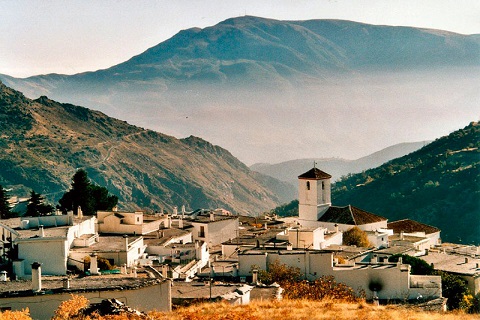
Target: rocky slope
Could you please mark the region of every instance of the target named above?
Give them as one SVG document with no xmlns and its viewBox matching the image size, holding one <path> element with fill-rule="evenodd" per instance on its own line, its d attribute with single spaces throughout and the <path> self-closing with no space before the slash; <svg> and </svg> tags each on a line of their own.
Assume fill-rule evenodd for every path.
<svg viewBox="0 0 480 320">
<path fill-rule="evenodd" d="M 293 189 L 286 184 L 251 171 L 226 150 L 194 136 L 181 139 L 130 125 L 125 122 L 111 118 L 100 112 L 69 104 L 58 103 L 43 96 L 35 100 L 28 99 L 23 94 L 0 83 L 0 145 L 2 149 L 0 160 L 0 185 L 13 188 L 12 193 L 23 194 L 32 189 L 47 196 L 51 200 L 57 200 L 69 187 L 71 178 L 78 168 L 86 169 L 90 178 L 96 183 L 104 186 L 120 198 L 120 205 L 126 208 L 170 209 L 174 206 L 185 206 L 189 209 L 224 207 L 241 214 L 260 212 L 293 197 Z"/>
</svg>

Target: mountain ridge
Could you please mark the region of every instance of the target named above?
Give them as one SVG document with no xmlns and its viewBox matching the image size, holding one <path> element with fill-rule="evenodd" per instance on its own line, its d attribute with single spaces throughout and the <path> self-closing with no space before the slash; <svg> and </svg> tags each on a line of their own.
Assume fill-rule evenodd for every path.
<svg viewBox="0 0 480 320">
<path fill-rule="evenodd" d="M 5 152 L 0 162 L 0 184 L 13 186 L 15 191 L 27 192 L 32 189 L 47 196 L 51 200 L 57 200 L 68 187 L 74 172 L 80 168 L 84 168 L 93 182 L 104 186 L 120 198 L 120 204 L 129 209 L 143 208 L 151 210 L 170 209 L 174 206 L 186 205 L 190 209 L 201 207 L 210 208 L 220 206 L 242 213 L 268 209 L 283 198 L 293 196 L 293 189 L 284 183 L 253 173 L 227 150 L 196 137 L 181 139 L 130 125 L 124 121 L 111 118 L 100 112 L 69 104 L 61 104 L 44 96 L 32 101 L 20 93 L 0 83 L 0 144 Z"/>
</svg>

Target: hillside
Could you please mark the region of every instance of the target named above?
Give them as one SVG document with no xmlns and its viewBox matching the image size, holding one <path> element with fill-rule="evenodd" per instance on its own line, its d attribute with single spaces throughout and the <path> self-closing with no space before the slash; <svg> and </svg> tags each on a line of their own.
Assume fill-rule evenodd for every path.
<svg viewBox="0 0 480 320">
<path fill-rule="evenodd" d="M 337 20 L 283 21 L 246 16 L 229 19 L 210 27 L 182 30 L 172 37 L 120 64 L 100 70 L 72 75 L 51 74 L 19 79 L 0 74 L 0 81 L 32 98 L 46 95 L 52 99 L 89 107 L 133 124 L 177 137 L 199 136 L 232 152 L 246 163 L 266 162 L 273 163 L 297 158 L 332 157 L 355 159 L 377 150 L 382 146 L 409 141 L 418 141 L 443 135 L 469 121 L 478 114 L 480 55 L 480 37 L 473 35 L 463 35 L 450 32 L 407 27 L 381 26 Z"/>
<path fill-rule="evenodd" d="M 450 241 L 458 243 L 480 243 L 480 174 L 480 126 L 478 122 L 474 122 L 463 129 L 455 131 L 449 135 L 436 140 L 419 150 L 403 157 L 391 161 L 379 167 L 346 177 L 336 182 L 332 190 L 332 201 L 337 205 L 344 205 L 351 204 L 371 212 L 387 217 L 390 221 L 407 218 L 413 219 L 440 228 L 442 232 L 441 236 L 444 241 Z"/>
<path fill-rule="evenodd" d="M 429 142 L 421 142 L 403 143 L 388 147 L 372 154 L 355 160 L 349 160 L 338 158 L 302 159 L 292 160 L 275 164 L 258 163 L 250 166 L 250 169 L 275 178 L 282 181 L 288 182 L 296 187 L 298 183 L 298 175 L 307 171 L 312 168 L 314 161 L 318 167 L 321 167 L 323 171 L 327 172 L 332 175 L 332 181 L 339 179 L 343 176 L 348 174 L 360 172 L 364 170 L 376 167 L 388 161 L 402 156 L 417 150 Z"/>
<path fill-rule="evenodd" d="M 111 118 L 100 112 L 69 104 L 58 103 L 43 96 L 36 100 L 30 100 L 20 93 L 0 83 L 0 144 L 2 151 L 0 162 L 0 185 L 13 188 L 13 194 L 25 195 L 32 189 L 47 196 L 52 201 L 58 200 L 69 187 L 71 178 L 77 169 L 84 168 L 94 182 L 106 187 L 120 199 L 120 206 L 126 208 L 170 209 L 174 206 L 186 205 L 187 209 L 224 207 L 241 214 L 258 212 L 293 197 L 293 189 L 284 183 L 251 171 L 226 150 L 193 136 L 180 140 L 170 136 L 130 125 L 125 122 Z"/>
</svg>

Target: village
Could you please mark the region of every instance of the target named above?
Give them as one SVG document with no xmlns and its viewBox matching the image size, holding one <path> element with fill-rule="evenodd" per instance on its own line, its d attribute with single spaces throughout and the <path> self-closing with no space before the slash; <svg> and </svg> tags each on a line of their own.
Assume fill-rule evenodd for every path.
<svg viewBox="0 0 480 320">
<path fill-rule="evenodd" d="M 267 214 L 258 217 L 240 216 L 223 209 L 203 209 L 187 212 L 184 204 L 170 212 L 147 214 L 143 212 L 99 211 L 93 216 L 83 215 L 81 208 L 75 214 L 12 218 L 0 220 L 0 257 L 11 266 L 11 272 L 0 271 L 0 310 L 20 310 L 28 307 L 33 318 L 49 318 L 61 302 L 70 299 L 72 293 L 80 294 L 97 303 L 105 299 L 115 299 L 137 310 L 170 311 L 175 306 L 202 300 L 223 300 L 233 304 L 246 304 L 255 299 L 281 299 L 282 289 L 278 284 L 266 285 L 259 282 L 259 272 L 276 263 L 300 269 L 303 279 L 313 281 L 324 276 L 331 276 L 355 290 L 362 290 L 367 300 L 376 303 L 421 303 L 440 310 L 446 310 L 446 300 L 442 294 L 442 281 L 439 275 L 411 275 L 411 266 L 400 259 L 396 262 L 389 262 L 390 256 L 402 254 L 422 259 L 434 269 L 459 276 L 465 280 L 471 293 L 475 295 L 480 292 L 480 247 L 441 242 L 441 232 L 438 228 L 408 219 L 390 222 L 385 218 L 350 205 L 342 207 L 336 206 L 331 201 L 331 175 L 315 167 L 298 176 L 299 217 L 281 218 Z M 355 227 L 366 233 L 370 245 L 365 247 L 345 245 L 343 234 Z"/>
</svg>

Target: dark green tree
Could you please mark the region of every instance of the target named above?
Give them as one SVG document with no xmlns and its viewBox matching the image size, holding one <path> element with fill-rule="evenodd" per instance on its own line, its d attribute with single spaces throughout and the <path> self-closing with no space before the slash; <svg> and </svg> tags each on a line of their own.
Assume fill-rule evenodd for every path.
<svg viewBox="0 0 480 320">
<path fill-rule="evenodd" d="M 402 263 L 411 265 L 411 274 L 416 275 L 431 275 L 436 274 L 435 269 L 434 271 L 433 267 L 423 260 L 418 258 L 407 255 L 406 255 L 396 254 L 398 255 L 393 255 L 389 258 L 389 262 L 398 262 L 398 261 L 401 256 L 402 260 Z"/>
<path fill-rule="evenodd" d="M 8 200 L 9 197 L 7 191 L 2 187 L 4 186 L 0 185 L 0 218 L 3 219 L 7 219 L 13 217 L 13 213 L 11 212 Z"/>
<path fill-rule="evenodd" d="M 42 194 L 36 193 L 33 189 L 30 194 L 30 197 L 28 205 L 27 204 L 26 216 L 38 217 L 39 216 L 47 215 L 53 212 L 53 206 L 44 203 L 44 198 L 40 195 Z"/>
<path fill-rule="evenodd" d="M 90 182 L 90 181 L 85 170 L 81 169 L 74 174 L 72 181 L 72 186 L 70 190 L 65 193 L 59 201 L 60 207 L 61 210 L 66 211 L 73 210 L 76 215 L 79 206 L 82 211 L 85 215 L 94 215 L 97 210 L 111 210 L 118 202 L 118 197 L 114 195 L 109 195 L 108 190 L 104 187 L 98 186 Z"/>
</svg>

